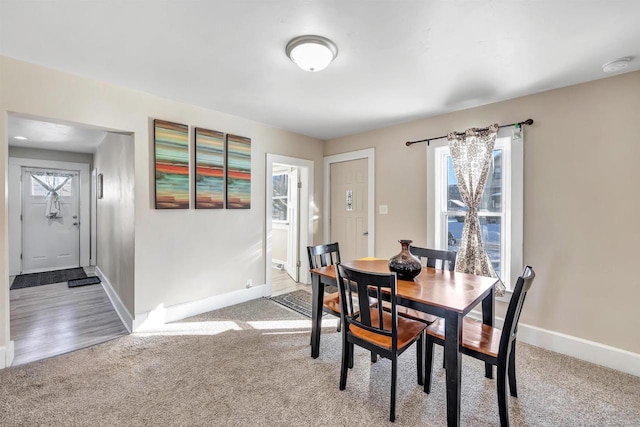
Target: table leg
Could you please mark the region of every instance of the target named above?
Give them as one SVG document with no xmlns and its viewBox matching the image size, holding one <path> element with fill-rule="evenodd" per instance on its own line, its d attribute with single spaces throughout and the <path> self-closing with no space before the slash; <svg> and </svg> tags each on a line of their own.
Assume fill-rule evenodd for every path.
<svg viewBox="0 0 640 427">
<path fill-rule="evenodd" d="M 494 289 L 492 288 L 489 294 L 483 299 L 482 303 L 483 323 L 490 326 L 493 326 L 494 320 L 494 305 Z M 493 365 L 489 363 L 485 363 L 485 378 L 493 378 Z"/>
<path fill-rule="evenodd" d="M 324 285 L 321 281 L 320 276 L 316 274 L 312 274 L 312 313 L 311 344 L 311 357 L 315 359 L 319 356 L 319 351 L 321 326 L 323 311 L 323 303 Z"/>
<path fill-rule="evenodd" d="M 462 326 L 462 317 L 459 313 L 446 311 L 445 316 L 445 342 L 444 351 L 446 374 L 447 419 L 447 426 L 460 426 L 460 421 L 461 380 L 461 355 L 459 348 L 461 340 Z"/>
</svg>

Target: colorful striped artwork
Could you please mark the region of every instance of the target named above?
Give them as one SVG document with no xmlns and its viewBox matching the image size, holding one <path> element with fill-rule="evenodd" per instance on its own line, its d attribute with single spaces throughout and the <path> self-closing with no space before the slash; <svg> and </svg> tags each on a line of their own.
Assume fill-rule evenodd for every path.
<svg viewBox="0 0 640 427">
<path fill-rule="evenodd" d="M 195 164 L 196 168 L 195 179 L 195 207 L 198 209 L 217 209 L 224 208 L 224 133 L 200 128 L 195 128 Z"/>
<path fill-rule="evenodd" d="M 155 162 L 155 199 L 156 209 L 189 209 L 189 151 L 188 126 L 160 120 L 154 120 Z"/>
<path fill-rule="evenodd" d="M 226 207 L 229 209 L 249 209 L 251 206 L 251 139 L 249 138 L 228 134 L 227 139 L 226 156 L 227 160 L 226 167 Z"/>
</svg>

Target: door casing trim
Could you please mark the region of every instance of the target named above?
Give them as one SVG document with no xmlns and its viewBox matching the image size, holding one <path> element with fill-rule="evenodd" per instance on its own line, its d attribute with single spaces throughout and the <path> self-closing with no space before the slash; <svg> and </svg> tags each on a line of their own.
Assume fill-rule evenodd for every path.
<svg viewBox="0 0 640 427">
<path fill-rule="evenodd" d="M 330 170 L 332 163 L 336 163 L 354 160 L 367 159 L 368 177 L 368 256 L 374 258 L 375 248 L 375 148 L 366 149 L 333 155 L 325 156 L 324 161 L 323 173 L 324 177 L 323 230 L 323 242 L 330 243 Z"/>
<path fill-rule="evenodd" d="M 10 275 L 20 274 L 20 270 L 16 273 L 15 268 L 22 269 L 22 264 L 20 260 L 20 254 L 22 250 L 22 225 L 20 219 L 22 207 L 22 197 L 20 186 L 21 167 L 51 168 L 58 169 L 78 170 L 80 174 L 80 198 L 79 202 L 80 222 L 80 267 L 89 266 L 90 248 L 90 202 L 91 184 L 89 164 L 81 163 L 10 157 L 8 161 L 9 167 L 9 230 L 20 230 L 20 233 L 13 235 L 9 232 L 9 265 Z M 12 179 L 11 174 L 19 174 Z M 19 195 L 16 200 L 16 191 Z"/>
<path fill-rule="evenodd" d="M 306 246 L 313 244 L 313 228 L 314 220 L 313 216 L 314 200 L 314 161 L 276 154 L 266 153 L 265 180 L 265 237 L 264 241 L 266 296 L 271 296 L 272 280 L 272 245 L 271 241 L 272 231 L 272 209 L 271 202 L 273 194 L 272 177 L 273 164 L 281 164 L 293 166 L 300 169 L 299 177 L 302 187 L 299 196 L 299 254 L 300 260 L 299 283 L 310 283 L 310 276 L 308 272 L 308 258 L 306 254 Z"/>
</svg>

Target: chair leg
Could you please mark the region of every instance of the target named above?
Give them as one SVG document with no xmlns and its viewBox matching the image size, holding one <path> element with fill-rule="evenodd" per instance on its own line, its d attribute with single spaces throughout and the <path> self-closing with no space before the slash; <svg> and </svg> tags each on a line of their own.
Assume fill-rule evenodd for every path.
<svg viewBox="0 0 640 427">
<path fill-rule="evenodd" d="M 378 359 L 378 355 L 374 352 L 372 350 L 371 355 L 371 361 L 372 363 L 376 363 Z"/>
<path fill-rule="evenodd" d="M 341 319 L 342 318 L 338 317 L 337 330 L 337 332 L 341 332 Z"/>
<path fill-rule="evenodd" d="M 392 372 L 391 385 L 390 408 L 390 421 L 393 422 L 395 421 L 395 409 L 396 397 L 397 363 L 397 354 L 392 359 Z"/>
<path fill-rule="evenodd" d="M 507 366 L 504 364 L 498 364 L 497 369 L 497 392 L 499 411 L 500 423 L 501 427 L 509 427 L 508 405 L 506 384 L 507 380 Z"/>
<path fill-rule="evenodd" d="M 342 357 L 341 370 L 339 390 L 343 390 L 346 388 L 347 374 L 348 368 L 352 362 L 352 357 L 350 357 L 350 353 L 352 348 L 351 344 L 347 342 L 346 335 L 343 334 L 342 347 Z"/>
<path fill-rule="evenodd" d="M 354 360 L 354 345 L 353 343 L 349 343 L 349 364 L 348 366 L 350 369 L 353 368 Z"/>
<path fill-rule="evenodd" d="M 425 353 L 424 384 L 424 392 L 428 394 L 430 391 L 432 370 L 433 356 L 433 349 L 434 345 L 433 341 L 429 337 L 429 335 L 426 335 L 425 344 Z"/>
<path fill-rule="evenodd" d="M 420 336 L 416 343 L 417 347 L 416 349 L 417 369 L 418 381 L 418 385 L 424 385 L 424 377 L 423 373 L 424 363 L 424 332 Z"/>
<path fill-rule="evenodd" d="M 516 341 L 513 341 L 511 351 L 509 356 L 508 371 L 509 383 L 510 393 L 512 397 L 517 397 L 516 371 L 515 357 L 516 347 Z"/>
</svg>

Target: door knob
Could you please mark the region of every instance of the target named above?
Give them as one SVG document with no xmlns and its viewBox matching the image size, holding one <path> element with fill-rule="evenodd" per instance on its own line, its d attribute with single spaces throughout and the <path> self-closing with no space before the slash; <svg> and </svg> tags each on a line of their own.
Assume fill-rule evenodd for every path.
<svg viewBox="0 0 640 427">
<path fill-rule="evenodd" d="M 76 226 L 80 224 L 78 222 L 74 222 L 73 225 Z"/>
<path fill-rule="evenodd" d="M 366 231 L 362 234 L 365 236 L 367 236 L 369 234 L 368 231 Z"/>
</svg>

